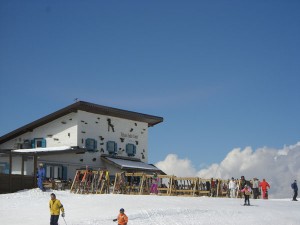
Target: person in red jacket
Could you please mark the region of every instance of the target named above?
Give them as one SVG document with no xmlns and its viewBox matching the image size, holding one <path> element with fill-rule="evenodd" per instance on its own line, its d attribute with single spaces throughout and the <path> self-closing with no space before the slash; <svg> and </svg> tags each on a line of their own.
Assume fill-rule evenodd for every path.
<svg viewBox="0 0 300 225">
<path fill-rule="evenodd" d="M 262 182 L 260 182 L 259 186 L 261 187 L 262 193 L 262 198 L 264 199 L 268 199 L 268 189 L 270 189 L 270 185 L 268 183 L 264 178 Z"/>
<path fill-rule="evenodd" d="M 128 221 L 128 217 L 127 216 L 124 212 L 125 211 L 122 207 L 120 210 L 120 212 L 117 218 L 117 219 L 112 220 L 114 221 L 118 221 L 118 225 L 127 225 Z"/>
</svg>

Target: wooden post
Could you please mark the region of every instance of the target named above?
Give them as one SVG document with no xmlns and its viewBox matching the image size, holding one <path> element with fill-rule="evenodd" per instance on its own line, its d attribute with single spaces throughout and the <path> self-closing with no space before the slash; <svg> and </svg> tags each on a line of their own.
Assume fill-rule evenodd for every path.
<svg viewBox="0 0 300 225">
<path fill-rule="evenodd" d="M 10 150 L 9 157 L 9 191 L 11 194 L 12 190 L 12 153 Z"/>
<path fill-rule="evenodd" d="M 80 172 L 78 169 L 75 174 L 75 175 L 72 185 L 70 189 L 70 192 L 72 192 L 75 182 L 79 181 L 79 176 Z M 76 193 L 76 190 L 75 191 Z"/>
<path fill-rule="evenodd" d="M 115 173 L 115 180 L 113 190 L 113 194 L 115 194 L 115 191 L 118 180 L 119 173 Z"/>
<path fill-rule="evenodd" d="M 35 153 L 34 158 L 34 171 L 33 169 L 34 173 L 34 175 L 33 178 L 34 176 L 33 187 L 36 188 L 37 186 L 37 156 Z"/>
<path fill-rule="evenodd" d="M 24 155 L 20 156 L 22 157 L 21 172 L 21 185 L 22 189 L 24 189 L 23 184 L 24 186 L 24 163 L 25 159 Z"/>
</svg>

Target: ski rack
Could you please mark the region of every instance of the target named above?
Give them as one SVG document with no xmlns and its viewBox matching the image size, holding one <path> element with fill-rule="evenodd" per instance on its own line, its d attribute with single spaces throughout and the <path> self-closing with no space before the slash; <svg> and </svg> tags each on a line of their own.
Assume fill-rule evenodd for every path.
<svg viewBox="0 0 300 225">
<path fill-rule="evenodd" d="M 114 184 L 113 191 L 112 193 L 117 194 L 143 194 L 145 195 L 150 194 L 150 188 L 152 183 L 153 175 L 151 175 L 144 173 L 127 173 L 123 172 L 121 173 L 116 173 L 115 176 L 115 180 Z M 158 191 L 158 195 L 170 195 L 171 193 L 171 185 L 169 184 L 173 184 L 173 177 L 175 176 L 161 175 L 157 175 L 158 179 L 159 179 L 157 191 Z"/>
<path fill-rule="evenodd" d="M 178 196 L 207 196 L 224 197 L 228 196 L 228 180 L 214 179 L 216 187 L 212 189 L 211 186 L 211 179 L 203 179 L 196 177 L 178 177 L 170 175 L 157 175 L 158 181 L 157 195 Z M 154 177 L 151 175 L 143 173 L 129 173 L 123 172 L 121 173 L 116 173 L 114 185 L 112 193 L 115 194 L 122 194 L 135 195 L 140 194 L 146 195 L 150 194 L 150 188 Z"/>
<path fill-rule="evenodd" d="M 172 191 L 172 187 L 173 188 L 177 185 L 174 182 L 174 177 L 176 176 L 164 175 L 158 175 L 159 180 L 158 189 L 158 195 L 171 195 Z"/>
<path fill-rule="evenodd" d="M 109 176 L 109 172 L 106 170 L 91 170 L 85 169 L 87 170 L 76 170 L 75 176 L 70 190 L 71 193 L 82 194 L 100 194 L 109 193 L 110 181 Z"/>
<path fill-rule="evenodd" d="M 195 195 L 200 196 L 210 196 L 211 194 L 210 186 L 211 184 L 211 180 L 209 179 L 204 179 L 198 178 L 196 185 Z"/>
<path fill-rule="evenodd" d="M 197 177 L 177 177 L 173 175 L 157 175 L 157 179 L 153 174 L 140 173 L 142 172 L 134 173 L 121 172 L 115 174 L 115 178 L 112 189 L 113 194 L 143 195 L 153 194 L 171 196 L 199 196 L 222 197 L 229 197 L 228 186 L 229 180 L 217 179 L 213 179 L 215 185 L 212 189 L 212 179 L 204 179 Z M 77 170 L 71 187 L 70 192 L 78 194 L 104 194 L 110 192 L 110 185 L 109 172 L 106 170 L 90 170 L 86 169 L 84 170 Z M 157 189 L 156 193 L 150 193 L 154 180 L 157 185 Z M 242 197 L 241 195 L 236 197 Z M 238 194 L 239 190 L 237 190 Z"/>
<path fill-rule="evenodd" d="M 174 175 L 173 180 L 173 181 L 175 185 L 172 185 L 171 194 L 174 195 L 193 196 L 195 196 L 197 182 L 198 180 L 198 178 L 192 177 L 175 177 Z"/>
<path fill-rule="evenodd" d="M 146 194 L 147 191 L 149 187 L 148 186 L 146 181 L 147 177 L 147 174 L 143 173 L 127 173 L 124 172 L 120 173 L 116 173 L 115 176 L 115 180 L 113 189 L 113 193 L 116 194 Z"/>
</svg>

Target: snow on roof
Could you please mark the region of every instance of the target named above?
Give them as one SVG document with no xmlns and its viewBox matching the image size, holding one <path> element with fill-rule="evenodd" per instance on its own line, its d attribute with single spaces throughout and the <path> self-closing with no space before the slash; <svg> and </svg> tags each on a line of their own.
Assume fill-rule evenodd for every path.
<svg viewBox="0 0 300 225">
<path fill-rule="evenodd" d="M 120 166 L 122 167 L 120 168 L 137 168 L 147 170 L 157 170 L 159 169 L 151 165 L 147 164 L 143 162 L 134 161 L 122 159 L 112 158 L 107 157 L 107 159 Z"/>
<path fill-rule="evenodd" d="M 22 149 L 12 150 L 12 152 L 21 153 L 33 153 L 37 152 L 35 153 L 42 152 L 48 152 L 61 151 L 73 149 L 71 146 L 61 146 L 57 147 L 53 147 L 39 148 L 26 149 Z"/>
</svg>

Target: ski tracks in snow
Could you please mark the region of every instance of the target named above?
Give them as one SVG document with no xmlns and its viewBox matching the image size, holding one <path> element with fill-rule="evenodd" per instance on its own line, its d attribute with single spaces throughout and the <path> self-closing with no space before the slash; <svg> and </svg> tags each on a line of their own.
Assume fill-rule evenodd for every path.
<svg viewBox="0 0 300 225">
<path fill-rule="evenodd" d="M 207 214 L 207 210 L 194 209 L 190 209 L 174 208 L 165 209 L 159 208 L 161 209 L 150 209 L 152 210 L 147 209 L 143 209 L 137 214 L 131 215 L 130 220 L 130 224 L 135 225 L 167 225 L 171 224 L 176 225 L 193 225 L 200 224 L 197 217 L 195 215 Z M 182 215 L 179 218 L 178 215 Z"/>
</svg>

